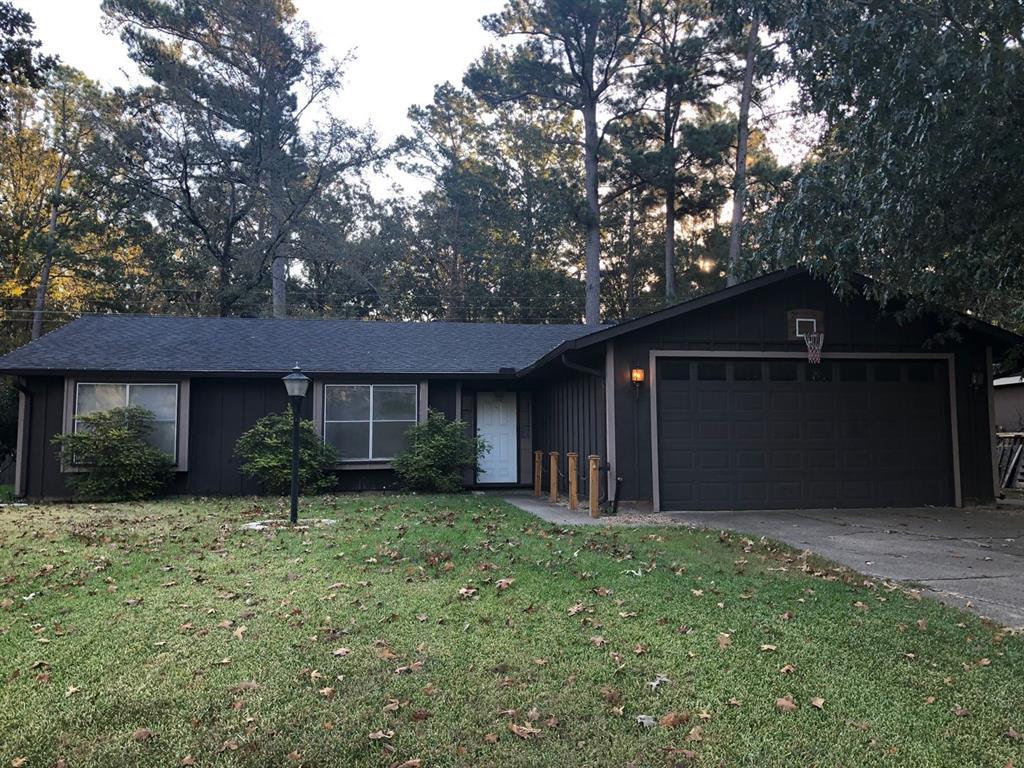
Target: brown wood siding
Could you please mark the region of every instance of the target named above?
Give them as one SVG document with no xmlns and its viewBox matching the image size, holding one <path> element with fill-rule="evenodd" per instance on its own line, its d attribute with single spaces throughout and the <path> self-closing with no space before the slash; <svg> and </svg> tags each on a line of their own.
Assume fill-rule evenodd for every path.
<svg viewBox="0 0 1024 768">
<path fill-rule="evenodd" d="M 258 483 L 242 474 L 233 448 L 237 439 L 261 417 L 271 413 L 284 411 L 288 406 L 286 393 L 279 379 L 275 378 L 196 378 L 191 380 L 188 492 L 197 495 L 226 495 L 253 494 L 259 491 Z M 303 418 L 312 418 L 312 397 L 305 397 L 303 403 Z"/>
<path fill-rule="evenodd" d="M 796 277 L 686 315 L 626 335 L 615 340 L 615 421 L 617 473 L 623 477 L 622 498 L 626 500 L 649 500 L 653 497 L 650 410 L 650 375 L 635 398 L 628 372 L 634 363 L 648 370 L 651 350 L 805 352 L 804 342 L 788 340 L 787 312 L 798 307 L 824 311 L 825 352 L 874 353 L 955 353 L 956 393 L 962 495 L 965 502 L 991 499 L 993 495 L 986 387 L 971 387 L 971 372 L 985 372 L 985 346 L 983 341 L 966 332 L 961 340 L 944 343 L 936 335 L 943 329 L 934 319 L 920 318 L 901 324 L 890 314 L 880 313 L 876 305 L 859 296 L 843 302 L 824 284 L 807 277 Z"/>
<path fill-rule="evenodd" d="M 57 452 L 51 441 L 54 436 L 61 433 L 63 426 L 64 377 L 33 377 L 26 380 L 26 387 L 30 392 L 30 401 L 27 407 L 29 421 L 25 434 L 26 441 L 25 496 L 32 498 L 66 498 L 71 494 L 62 475 Z"/>
<path fill-rule="evenodd" d="M 546 380 L 540 384 L 533 398 L 534 449 L 545 451 L 543 486 L 548 489 L 550 480 L 548 452 L 558 450 L 560 471 L 559 486 L 564 492 L 567 488 L 567 452 L 579 453 L 580 488 L 585 488 L 587 457 L 592 454 L 600 455 L 603 462 L 607 461 L 605 446 L 605 411 L 604 382 L 602 378 L 582 373 L 571 372 L 563 377 Z"/>
<path fill-rule="evenodd" d="M 450 381 L 430 381 L 428 387 L 428 408 L 443 413 L 447 419 L 453 420 L 456 416 L 456 382 Z"/>
</svg>

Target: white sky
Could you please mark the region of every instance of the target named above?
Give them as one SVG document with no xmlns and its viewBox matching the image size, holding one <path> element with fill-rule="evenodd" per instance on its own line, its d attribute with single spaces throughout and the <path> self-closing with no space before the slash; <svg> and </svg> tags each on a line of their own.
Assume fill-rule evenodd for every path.
<svg viewBox="0 0 1024 768">
<path fill-rule="evenodd" d="M 332 108 L 337 115 L 354 124 L 371 123 L 385 143 L 408 131 L 407 111 L 411 105 L 431 102 L 434 86 L 447 80 L 459 83 L 466 68 L 492 39 L 479 25 L 481 16 L 501 9 L 504 0 L 295 0 L 300 17 L 309 23 L 330 56 L 341 59 L 352 49 L 357 56 L 347 70 L 345 86 Z M 104 32 L 100 0 L 14 0 L 14 4 L 28 11 L 36 23 L 36 34 L 45 52 L 59 55 L 63 62 L 108 85 L 126 85 L 137 76 L 137 70 L 127 56 L 119 37 Z"/>
<path fill-rule="evenodd" d="M 481 27 L 478 20 L 485 14 L 499 11 L 505 0 L 294 0 L 300 17 L 308 22 L 331 57 L 342 58 L 352 49 L 357 56 L 347 70 L 345 86 L 331 106 L 336 115 L 356 125 L 372 124 L 385 144 L 408 130 L 407 109 L 412 105 L 430 103 L 435 85 L 447 81 L 458 83 L 467 67 L 493 39 Z M 63 61 L 106 85 L 126 85 L 137 78 L 137 72 L 118 36 L 104 32 L 100 0 L 14 0 L 14 4 L 30 12 L 36 23 L 36 34 L 45 52 L 59 55 Z M 793 121 L 783 118 L 768 134 L 774 150 L 785 163 L 795 161 L 805 153 L 814 132 L 805 138 Z M 383 193 L 393 180 L 414 188 L 422 185 L 391 167 L 380 177 L 373 179 L 373 190 Z M 792 88 L 783 88 L 782 103 L 792 98 Z"/>
</svg>

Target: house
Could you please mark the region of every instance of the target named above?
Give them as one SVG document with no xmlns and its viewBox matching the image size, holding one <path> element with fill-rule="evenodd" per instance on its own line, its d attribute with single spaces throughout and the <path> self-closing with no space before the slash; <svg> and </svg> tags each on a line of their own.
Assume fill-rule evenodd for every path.
<svg viewBox="0 0 1024 768">
<path fill-rule="evenodd" d="M 995 428 L 998 433 L 1024 432 L 1024 375 L 1015 375 L 998 378 L 994 380 L 994 410 Z"/>
<path fill-rule="evenodd" d="M 564 475 L 566 452 L 600 456 L 608 469 L 602 490 L 623 500 L 650 502 L 655 510 L 957 505 L 994 498 L 992 365 L 1021 338 L 981 322 L 962 317 L 954 335 L 937 315 L 901 323 L 863 296 L 841 301 L 825 283 L 796 268 L 768 275 L 614 326 L 480 324 L 116 316 L 84 317 L 0 358 L 0 373 L 16 376 L 21 390 L 17 490 L 27 497 L 63 497 L 68 491 L 50 438 L 75 427 L 78 414 L 128 403 L 143 404 L 157 415 L 156 443 L 176 457 L 176 492 L 200 495 L 249 493 L 258 489 L 240 474 L 232 449 L 237 437 L 263 415 L 287 406 L 280 378 L 298 361 L 314 382 L 302 408 L 324 439 L 339 449 L 338 486 L 343 489 L 374 489 L 393 485 L 389 459 L 402 449 L 405 430 L 431 408 L 465 421 L 492 446 L 478 474 L 466 476 L 467 485 L 494 488 L 532 485 L 534 451 L 558 451 Z M 804 335 L 824 333 L 822 363 L 810 364 Z"/>
</svg>

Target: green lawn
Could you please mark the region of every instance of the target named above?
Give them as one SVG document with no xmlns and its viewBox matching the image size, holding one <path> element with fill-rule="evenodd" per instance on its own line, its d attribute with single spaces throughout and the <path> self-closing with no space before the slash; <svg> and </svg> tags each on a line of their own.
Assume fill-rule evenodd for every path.
<svg viewBox="0 0 1024 768">
<path fill-rule="evenodd" d="M 1024 643 L 968 616 L 842 570 L 831 570 L 768 544 L 682 529 L 555 528 L 490 498 L 393 496 L 312 498 L 302 514 L 339 521 L 297 530 L 241 531 L 240 522 L 285 515 L 280 501 L 178 501 L 155 504 L 0 508 L 0 765 L 49 766 L 567 766 L 1024 766 Z M 637 725 L 642 715 L 655 719 L 652 727 Z"/>
</svg>

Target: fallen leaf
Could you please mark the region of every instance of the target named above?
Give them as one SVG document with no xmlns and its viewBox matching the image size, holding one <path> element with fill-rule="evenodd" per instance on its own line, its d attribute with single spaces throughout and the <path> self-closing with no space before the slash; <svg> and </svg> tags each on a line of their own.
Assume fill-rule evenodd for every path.
<svg viewBox="0 0 1024 768">
<path fill-rule="evenodd" d="M 950 711 L 957 717 L 962 718 L 970 716 L 970 712 L 969 710 L 958 705 L 955 705 Z"/>
<path fill-rule="evenodd" d="M 509 730 L 517 736 L 525 740 L 528 740 L 541 733 L 541 730 L 528 725 L 523 725 L 521 726 L 513 722 L 509 722 Z"/>
<path fill-rule="evenodd" d="M 421 759 L 416 758 L 408 760 L 397 765 L 395 768 L 420 768 L 422 763 Z"/>
<path fill-rule="evenodd" d="M 336 690 L 330 686 L 319 689 L 319 694 L 323 697 L 327 699 L 332 699 Z"/>
<path fill-rule="evenodd" d="M 65 698 L 69 697 L 82 690 L 78 687 L 73 685 L 69 685 L 65 693 Z"/>
<path fill-rule="evenodd" d="M 498 742 L 499 738 L 498 734 L 492 732 L 484 735 L 483 741 L 488 744 L 493 744 Z"/>
<path fill-rule="evenodd" d="M 501 578 L 503 579 L 498 579 L 495 583 L 496 588 L 501 591 L 506 590 L 511 587 L 515 580 L 514 578 Z"/>
<path fill-rule="evenodd" d="M 232 633 L 232 637 L 238 640 L 242 640 L 247 628 L 244 624 L 235 629 Z"/>
<path fill-rule="evenodd" d="M 642 714 L 637 716 L 636 720 L 637 724 L 643 727 L 648 728 L 656 726 L 656 720 L 651 716 Z"/>
<path fill-rule="evenodd" d="M 776 646 L 772 644 L 764 644 L 760 645 L 760 652 L 773 652 L 777 650 Z"/>
<path fill-rule="evenodd" d="M 825 700 L 821 697 L 813 697 L 810 701 L 811 706 L 817 709 L 822 710 L 824 706 Z"/>
<path fill-rule="evenodd" d="M 153 738 L 155 734 L 145 727 L 140 727 L 133 732 L 132 737 L 136 742 L 145 742 Z"/>
<path fill-rule="evenodd" d="M 719 648 L 724 650 L 730 646 L 732 642 L 731 636 L 726 633 L 719 633 L 717 637 L 717 641 Z"/>
<path fill-rule="evenodd" d="M 792 663 L 788 663 L 779 669 L 781 675 L 788 675 L 794 673 L 796 668 Z"/>
<path fill-rule="evenodd" d="M 689 722 L 690 718 L 690 714 L 687 712 L 678 712 L 672 711 L 660 718 L 659 723 L 662 727 L 670 728 L 677 727 Z"/>
<path fill-rule="evenodd" d="M 333 656 L 338 657 L 345 657 L 351 653 L 350 649 L 344 647 L 340 647 L 333 651 Z"/>
<path fill-rule="evenodd" d="M 790 712 L 796 710 L 797 706 L 792 696 L 787 694 L 785 697 L 777 698 L 775 704 L 776 709 L 781 712 Z"/>
<path fill-rule="evenodd" d="M 180 765 L 187 768 L 193 766 L 197 765 L 196 759 L 191 755 L 187 755 L 181 760 Z"/>
<path fill-rule="evenodd" d="M 373 741 L 388 740 L 392 739 L 394 735 L 394 731 L 390 730 L 378 730 L 369 734 L 368 738 Z"/>
<path fill-rule="evenodd" d="M 686 738 L 687 741 L 695 742 L 702 741 L 702 733 L 703 727 L 699 725 L 693 727 L 687 735 Z"/>
<path fill-rule="evenodd" d="M 1016 741 L 1020 740 L 1024 737 L 1021 733 L 1017 731 L 1011 726 L 1007 729 L 1006 736 L 1011 740 Z"/>
<path fill-rule="evenodd" d="M 26 765 L 27 761 L 27 757 L 16 757 L 12 759 L 11 764 L 12 768 L 20 768 Z"/>
</svg>

